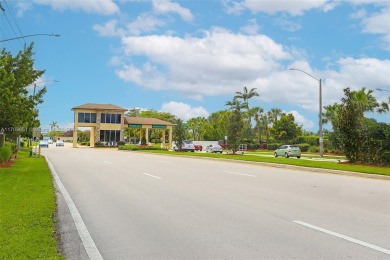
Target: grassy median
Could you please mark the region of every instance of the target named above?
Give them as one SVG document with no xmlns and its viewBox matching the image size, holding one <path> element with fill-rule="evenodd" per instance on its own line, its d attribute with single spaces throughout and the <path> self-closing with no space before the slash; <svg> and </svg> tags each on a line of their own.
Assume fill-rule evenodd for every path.
<svg viewBox="0 0 390 260">
<path fill-rule="evenodd" d="M 181 156 L 187 156 L 219 158 L 225 159 L 245 161 L 258 162 L 262 162 L 280 164 L 284 164 L 307 167 L 314 168 L 320 168 L 325 169 L 347 171 L 371 174 L 385 175 L 390 176 L 390 167 L 374 166 L 369 165 L 347 164 L 334 162 L 330 162 L 290 158 L 278 157 L 279 158 L 261 156 L 253 155 L 241 155 L 201 153 L 181 152 L 176 152 L 164 150 L 139 150 L 145 152 L 155 153 L 176 155 Z"/>
<path fill-rule="evenodd" d="M 44 158 L 28 158 L 29 155 L 27 151 L 20 151 L 19 158 L 10 168 L 0 168 L 0 259 L 64 259 L 57 251 L 55 228 L 53 218 L 56 209 L 55 198 L 55 194 L 50 172 Z"/>
</svg>

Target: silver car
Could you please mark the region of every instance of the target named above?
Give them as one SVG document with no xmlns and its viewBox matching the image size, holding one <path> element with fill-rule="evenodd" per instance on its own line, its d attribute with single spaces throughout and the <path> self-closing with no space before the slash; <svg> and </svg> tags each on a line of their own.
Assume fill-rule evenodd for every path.
<svg viewBox="0 0 390 260">
<path fill-rule="evenodd" d="M 290 145 L 282 145 L 274 151 L 274 157 L 283 156 L 286 158 L 292 157 L 296 157 L 299 159 L 301 156 L 301 151 L 299 147 L 298 146 Z"/>
<path fill-rule="evenodd" d="M 215 153 L 221 153 L 223 152 L 223 148 L 219 145 L 211 144 L 212 145 L 208 145 L 206 148 L 206 152 Z"/>
</svg>

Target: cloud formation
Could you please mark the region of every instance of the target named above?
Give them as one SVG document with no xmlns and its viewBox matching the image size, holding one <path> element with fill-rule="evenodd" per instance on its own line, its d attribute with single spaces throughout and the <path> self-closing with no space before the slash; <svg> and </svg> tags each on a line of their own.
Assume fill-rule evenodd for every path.
<svg viewBox="0 0 390 260">
<path fill-rule="evenodd" d="M 164 103 L 163 104 L 160 111 L 163 112 L 167 112 L 172 114 L 176 116 L 184 121 L 186 121 L 192 118 L 199 117 L 206 117 L 206 119 L 209 115 L 209 113 L 205 108 L 201 107 L 193 107 L 188 104 L 181 102 L 170 101 L 172 102 Z"/>
<path fill-rule="evenodd" d="M 47 5 L 51 6 L 54 10 L 79 10 L 90 13 L 95 13 L 105 15 L 112 15 L 120 12 L 120 10 L 117 4 L 112 0 L 98 0 L 90 1 L 82 0 L 84 1 L 76 0 L 68 0 L 64 1 L 54 0 L 33 0 L 35 4 Z"/>
</svg>

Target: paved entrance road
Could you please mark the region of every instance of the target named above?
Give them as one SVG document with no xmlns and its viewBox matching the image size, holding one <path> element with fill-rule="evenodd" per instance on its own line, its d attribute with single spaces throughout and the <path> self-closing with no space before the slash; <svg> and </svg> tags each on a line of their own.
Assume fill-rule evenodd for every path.
<svg viewBox="0 0 390 260">
<path fill-rule="evenodd" d="M 390 182 L 381 180 L 325 174 L 209 160 L 137 153 L 100 149 L 51 147 L 42 151 L 53 164 L 62 182 L 71 196 L 83 219 L 103 259 L 291 259 L 389 259 L 390 239 Z"/>
</svg>

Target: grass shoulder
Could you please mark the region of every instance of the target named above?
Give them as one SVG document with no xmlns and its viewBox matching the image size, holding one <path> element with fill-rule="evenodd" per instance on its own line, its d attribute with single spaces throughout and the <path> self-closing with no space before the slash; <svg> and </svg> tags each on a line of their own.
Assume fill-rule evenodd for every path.
<svg viewBox="0 0 390 260">
<path fill-rule="evenodd" d="M 176 155 L 179 156 L 188 156 L 216 158 L 235 160 L 243 161 L 260 162 L 291 165 L 297 166 L 335 170 L 355 172 L 370 174 L 386 175 L 390 176 L 390 167 L 384 167 L 365 165 L 347 164 L 332 162 L 310 160 L 306 160 L 291 158 L 277 157 L 279 158 L 270 157 L 266 157 L 255 155 L 246 154 L 244 155 L 239 155 L 202 153 L 180 152 L 176 152 L 165 150 L 140 150 L 138 151 L 145 152 Z"/>
<path fill-rule="evenodd" d="M 58 253 L 53 218 L 56 209 L 55 202 L 55 194 L 50 172 L 44 158 L 29 158 L 29 152 L 25 151 L 20 151 L 18 158 L 12 166 L 8 168 L 0 168 L 0 235 L 1 239 L 0 248 L 0 259 L 64 259 Z"/>
</svg>

